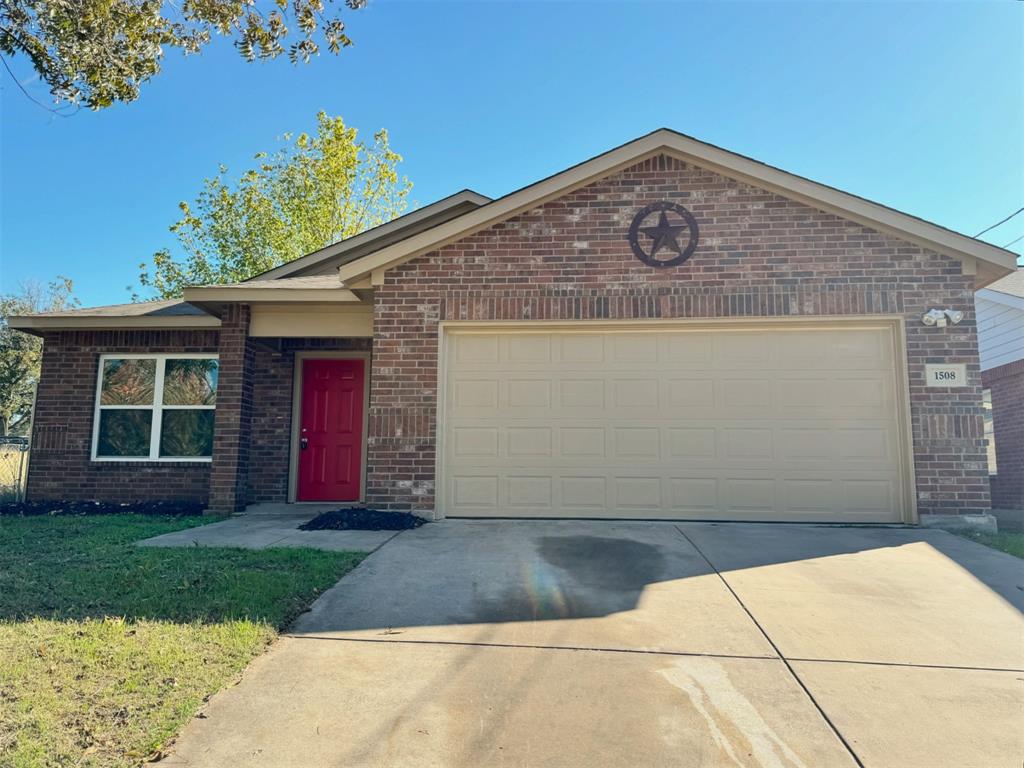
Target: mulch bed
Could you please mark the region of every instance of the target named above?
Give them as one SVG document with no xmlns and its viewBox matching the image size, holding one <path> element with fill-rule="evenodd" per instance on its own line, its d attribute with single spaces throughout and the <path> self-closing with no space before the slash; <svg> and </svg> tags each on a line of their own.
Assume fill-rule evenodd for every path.
<svg viewBox="0 0 1024 768">
<path fill-rule="evenodd" d="M 378 511 L 365 508 L 351 508 L 326 512 L 299 526 L 299 530 L 405 530 L 417 528 L 428 521 L 413 514 Z"/>
<path fill-rule="evenodd" d="M 148 515 L 197 516 L 202 514 L 205 505 L 193 502 L 172 502 L 166 501 L 125 503 L 81 501 L 33 501 L 23 502 L 0 503 L 0 516 L 82 516 L 105 515 Z"/>
</svg>

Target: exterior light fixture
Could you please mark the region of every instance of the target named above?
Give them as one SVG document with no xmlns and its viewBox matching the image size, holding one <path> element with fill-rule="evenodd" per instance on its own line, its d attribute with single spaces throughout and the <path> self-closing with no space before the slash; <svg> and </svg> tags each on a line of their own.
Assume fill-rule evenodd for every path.
<svg viewBox="0 0 1024 768">
<path fill-rule="evenodd" d="M 950 309 L 942 309 L 934 308 L 925 313 L 922 317 L 923 325 L 930 326 L 944 327 L 949 323 L 956 325 L 962 321 L 964 314 L 962 311 Z"/>
</svg>

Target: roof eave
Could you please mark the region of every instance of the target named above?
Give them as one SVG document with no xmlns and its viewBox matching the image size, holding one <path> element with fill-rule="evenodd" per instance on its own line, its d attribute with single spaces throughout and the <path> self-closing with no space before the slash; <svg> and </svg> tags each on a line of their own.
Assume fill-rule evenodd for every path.
<svg viewBox="0 0 1024 768">
<path fill-rule="evenodd" d="M 115 330 L 202 330 L 220 327 L 221 323 L 218 317 L 205 315 L 151 316 L 122 316 L 118 317 L 81 315 L 75 316 L 51 317 L 27 315 L 7 317 L 7 324 L 11 328 L 41 337 L 47 331 Z"/>
<path fill-rule="evenodd" d="M 404 230 L 429 223 L 431 219 L 438 219 L 458 208 L 468 208 L 472 210 L 491 202 L 490 198 L 468 189 L 464 189 L 447 197 L 385 223 L 293 260 L 255 276 L 248 281 L 282 279 L 316 267 L 324 262 L 362 250 L 373 251 L 373 242 L 380 240 L 392 240 Z"/>
<path fill-rule="evenodd" d="M 184 297 L 187 301 L 210 315 L 220 318 L 225 304 L 232 303 L 261 304 L 356 304 L 364 302 L 359 296 L 339 283 L 339 287 L 328 289 L 298 288 L 253 288 L 243 284 L 229 287 L 221 286 L 200 286 L 192 287 L 184 289 Z"/>
<path fill-rule="evenodd" d="M 1024 311 L 1024 297 L 1011 294 L 991 289 L 982 289 L 976 293 L 976 297 L 985 300 L 1004 306 L 1019 310 Z"/>
<path fill-rule="evenodd" d="M 665 154 L 835 214 L 965 262 L 965 271 L 975 275 L 975 288 L 981 288 L 1015 270 L 1016 254 L 884 206 L 666 129 L 654 132 L 489 203 L 444 223 L 343 265 L 339 269 L 339 276 L 345 283 L 352 283 L 453 242 L 656 155 Z"/>
</svg>

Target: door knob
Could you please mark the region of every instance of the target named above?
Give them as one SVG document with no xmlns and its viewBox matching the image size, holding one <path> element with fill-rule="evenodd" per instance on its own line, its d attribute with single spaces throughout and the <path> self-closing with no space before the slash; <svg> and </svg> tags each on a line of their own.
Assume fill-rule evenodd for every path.
<svg viewBox="0 0 1024 768">
<path fill-rule="evenodd" d="M 303 450 L 308 449 L 309 439 L 304 437 L 300 439 L 300 448 Z"/>
</svg>

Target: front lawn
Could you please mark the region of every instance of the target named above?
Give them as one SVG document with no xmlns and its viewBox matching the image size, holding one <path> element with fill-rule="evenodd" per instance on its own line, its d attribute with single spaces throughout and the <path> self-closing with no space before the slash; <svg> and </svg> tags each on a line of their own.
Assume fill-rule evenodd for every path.
<svg viewBox="0 0 1024 768">
<path fill-rule="evenodd" d="M 133 545 L 136 540 L 209 522 L 201 518 L 124 516 L 0 518 L 0 766 L 14 768 L 42 766 L 133 766 L 158 753 L 210 695 L 231 682 L 268 643 L 321 593 L 360 561 L 363 554 L 302 549 L 250 550 L 197 548 L 140 548 Z"/>
<path fill-rule="evenodd" d="M 1024 559 L 1024 533 L 1001 532 L 996 534 L 979 532 L 960 532 L 964 537 L 990 547 Z"/>
</svg>

